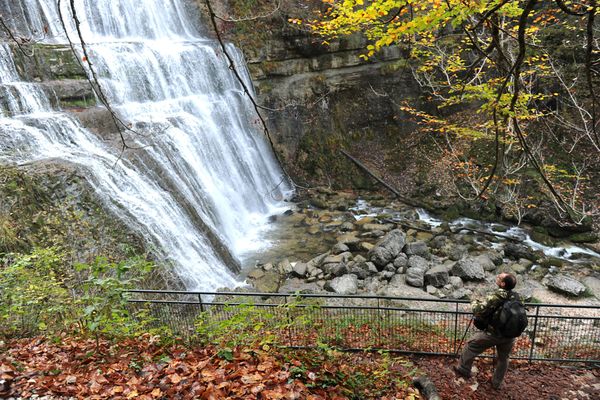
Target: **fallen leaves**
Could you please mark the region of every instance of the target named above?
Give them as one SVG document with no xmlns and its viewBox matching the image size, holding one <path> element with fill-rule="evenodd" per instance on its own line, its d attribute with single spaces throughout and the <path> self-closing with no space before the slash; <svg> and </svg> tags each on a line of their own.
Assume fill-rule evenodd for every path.
<svg viewBox="0 0 600 400">
<path fill-rule="evenodd" d="M 28 397 L 49 395 L 93 399 L 214 399 L 305 399 L 310 400 L 347 399 L 350 392 L 365 388 L 347 387 L 341 378 L 337 382 L 331 377 L 352 375 L 354 366 L 360 365 L 365 376 L 377 368 L 377 354 L 372 359 L 359 355 L 343 355 L 344 359 L 337 366 L 330 359 L 320 367 L 307 368 L 306 364 L 311 356 L 302 361 L 292 356 L 300 353 L 259 348 L 253 349 L 232 348 L 226 350 L 209 347 L 195 348 L 176 345 L 162 347 L 155 341 L 126 339 L 118 343 L 102 340 L 97 344 L 92 340 L 63 337 L 62 343 L 58 344 L 42 338 L 16 340 L 9 343 L 0 355 L 0 377 L 5 383 L 0 384 L 0 396 Z M 363 398 L 378 398 L 401 399 L 408 395 L 407 386 L 398 386 L 390 380 L 382 383 L 383 390 L 390 394 L 386 397 L 371 397 L 367 394 Z M 302 373 L 290 373 L 293 368 Z"/>
<path fill-rule="evenodd" d="M 470 379 L 456 378 L 450 366 L 457 360 L 452 358 L 424 357 L 416 359 L 417 365 L 430 376 L 442 399 L 487 400 L 558 399 L 562 398 L 593 399 L 600 398 L 600 387 L 595 386 L 600 377 L 600 369 L 596 368 L 592 370 L 566 368 L 562 365 L 549 363 L 530 363 L 523 361 L 511 361 L 503 386 L 501 390 L 494 390 L 491 386 L 491 377 L 493 373 L 493 361 L 489 359 L 476 359 L 477 370 Z M 577 391 L 585 394 L 572 397 L 571 391 Z"/>
<path fill-rule="evenodd" d="M 221 349 L 210 347 L 161 346 L 156 342 L 128 339 L 117 343 L 100 341 L 101 353 L 96 352 L 95 341 L 67 338 L 60 344 L 37 338 L 11 341 L 0 354 L 0 397 L 25 397 L 49 395 L 93 399 L 139 399 L 143 400 L 164 399 L 264 399 L 341 400 L 351 398 L 386 400 L 421 399 L 419 392 L 408 383 L 417 367 L 429 375 L 443 399 L 500 399 L 547 398 L 551 395 L 573 398 L 573 393 L 584 393 L 590 398 L 600 398 L 599 388 L 594 385 L 600 375 L 600 370 L 579 371 L 562 368 L 556 364 L 512 362 L 507 375 L 505 389 L 496 397 L 489 384 L 493 368 L 490 360 L 477 360 L 478 372 L 469 380 L 456 379 L 449 367 L 453 361 L 443 357 L 388 357 L 375 353 L 355 353 L 295 351 L 282 349 L 228 349 L 227 357 L 219 357 Z"/>
</svg>

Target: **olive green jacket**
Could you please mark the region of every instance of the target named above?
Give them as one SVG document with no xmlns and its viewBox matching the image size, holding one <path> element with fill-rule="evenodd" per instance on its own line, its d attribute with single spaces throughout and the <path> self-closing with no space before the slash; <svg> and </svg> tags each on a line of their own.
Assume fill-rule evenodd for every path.
<svg viewBox="0 0 600 400">
<path fill-rule="evenodd" d="M 516 296 L 520 299 L 518 293 L 512 291 L 508 291 L 504 289 L 498 288 L 482 299 L 476 299 L 471 304 L 474 316 L 480 318 L 487 320 L 488 322 L 492 320 L 494 313 L 499 310 L 503 303 L 511 296 Z M 499 335 L 489 323 L 488 326 L 485 330 L 494 335 Z"/>
</svg>

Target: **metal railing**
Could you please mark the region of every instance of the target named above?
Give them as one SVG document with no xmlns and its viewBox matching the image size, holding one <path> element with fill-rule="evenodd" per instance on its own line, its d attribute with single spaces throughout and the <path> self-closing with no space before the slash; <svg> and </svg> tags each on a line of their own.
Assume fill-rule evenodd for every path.
<svg viewBox="0 0 600 400">
<path fill-rule="evenodd" d="M 221 293 L 139 290 L 125 292 L 132 310 L 136 312 L 142 310 L 159 325 L 167 326 L 173 333 L 186 338 L 194 338 L 200 332 L 207 334 L 218 330 L 234 339 L 250 335 L 264 339 L 268 336 L 275 344 L 289 347 L 308 348 L 325 345 L 345 350 L 384 350 L 403 353 L 445 355 L 456 355 L 464 336 L 474 333 L 476 329 L 469 323 L 472 315 L 468 301 L 376 296 L 352 296 L 309 294 Z M 600 363 L 600 307 L 528 303 L 529 326 L 516 343 L 510 358 L 533 361 L 546 361 Z M 483 355 L 491 357 L 494 353 L 490 350 Z"/>
</svg>

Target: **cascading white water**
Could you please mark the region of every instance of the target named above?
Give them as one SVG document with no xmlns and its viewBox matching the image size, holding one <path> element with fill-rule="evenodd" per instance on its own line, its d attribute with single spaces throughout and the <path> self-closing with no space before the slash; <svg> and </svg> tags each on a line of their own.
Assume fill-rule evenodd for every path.
<svg viewBox="0 0 600 400">
<path fill-rule="evenodd" d="M 129 151 L 126 158 L 119 159 L 118 151 L 111 149 L 67 115 L 51 109 L 41 90 L 33 84 L 20 82 L 7 47 L 2 48 L 0 67 L 0 89 L 11 93 L 0 122 L 0 161 L 14 163 L 51 158 L 60 158 L 84 167 L 89 173 L 89 179 L 106 205 L 129 225 L 144 235 L 166 258 L 171 260 L 189 288 L 207 290 L 223 286 L 233 286 L 237 283 L 215 249 L 215 237 L 237 258 L 259 242 L 257 234 L 265 224 L 268 216 L 282 206 L 279 202 L 288 187 L 265 139 L 252 121 L 257 119 L 254 112 L 216 43 L 201 37 L 191 28 L 180 1 L 146 0 L 75 0 L 75 7 L 90 59 L 111 105 L 136 133 L 126 133 L 129 144 L 143 149 Z M 67 43 L 54 0 L 0 0 L 2 9 L 14 14 L 12 29 L 52 42 Z M 61 10 L 71 42 L 79 43 L 68 0 L 63 0 Z M 237 57 L 239 70 L 243 71 L 240 53 L 230 46 L 227 50 Z"/>
</svg>

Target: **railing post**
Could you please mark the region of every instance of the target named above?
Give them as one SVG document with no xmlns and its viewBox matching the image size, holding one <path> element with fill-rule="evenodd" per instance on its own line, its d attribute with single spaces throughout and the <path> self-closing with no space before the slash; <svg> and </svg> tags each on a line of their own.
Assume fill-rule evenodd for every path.
<svg viewBox="0 0 600 400">
<path fill-rule="evenodd" d="M 458 311 L 459 303 L 455 301 L 455 311 L 454 330 L 454 340 L 453 353 L 456 354 L 458 350 L 457 348 L 458 342 L 458 336 L 457 338 L 458 332 L 458 317 L 459 313 Z"/>
<path fill-rule="evenodd" d="M 200 307 L 201 312 L 204 312 L 204 307 L 201 295 L 202 294 L 198 294 L 198 299 Z"/>
<path fill-rule="evenodd" d="M 381 314 L 380 298 L 378 296 L 377 301 L 377 306 L 378 332 L 378 337 L 380 340 L 384 337 L 383 334 L 383 320 Z"/>
<path fill-rule="evenodd" d="M 528 362 L 531 363 L 536 339 L 539 311 L 540 307 L 536 305 L 536 313 L 534 319 L 534 325 L 531 340 L 531 346 L 529 355 Z"/>
<path fill-rule="evenodd" d="M 285 299 L 285 303 L 287 322 L 288 342 L 290 347 L 293 345 L 292 340 L 292 334 L 291 330 L 292 324 L 289 307 L 288 297 L 286 294 Z"/>
</svg>

